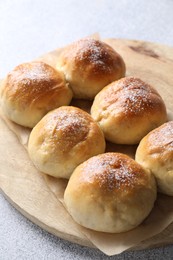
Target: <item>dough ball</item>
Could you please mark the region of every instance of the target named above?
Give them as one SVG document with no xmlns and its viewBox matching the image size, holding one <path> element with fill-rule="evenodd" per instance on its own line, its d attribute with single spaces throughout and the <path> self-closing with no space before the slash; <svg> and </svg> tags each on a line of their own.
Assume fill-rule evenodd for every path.
<svg viewBox="0 0 173 260">
<path fill-rule="evenodd" d="M 136 161 L 146 168 L 150 170 L 154 175 L 156 179 L 158 187 L 158 191 L 167 195 L 173 196 L 173 121 L 170 121 L 155 129 L 142 139 L 137 149 L 136 154 Z"/>
<path fill-rule="evenodd" d="M 67 209 L 75 221 L 81 225 L 87 228 L 98 231 L 114 233 L 124 232 L 132 229 L 139 225 L 148 215 L 152 209 L 156 198 L 156 186 L 154 177 L 131 158 L 126 155 L 118 153 L 105 153 L 91 158 L 78 166 L 74 171 L 67 185 L 64 196 L 64 201 Z"/>
<path fill-rule="evenodd" d="M 99 126 L 92 118 L 89 114 L 78 108 L 70 106 L 64 106 L 50 112 L 45 116 L 41 120 L 33 129 L 30 135 L 28 146 L 28 150 L 30 157 L 37 169 L 54 177 L 69 178 L 74 169 L 81 163 L 93 156 L 105 152 L 105 141 L 104 136 Z"/>
<path fill-rule="evenodd" d="M 37 61 L 39 62 L 34 62 L 24 63 L 18 66 L 11 71 L 7 76 L 3 83 L 1 90 L 1 107 L 3 111 L 7 118 L 11 120 L 20 125 L 31 128 L 35 126 L 39 121 L 47 112 L 63 105 L 68 105 L 72 98 L 72 92 L 67 85 L 63 74 L 59 72 L 52 67 L 45 63 Z"/>
<path fill-rule="evenodd" d="M 66 47 L 60 56 L 57 62 L 57 68 L 62 71 L 65 75 L 66 79 L 73 91 L 75 98 L 88 99 L 93 99 L 98 92 L 105 86 L 111 82 L 125 76 L 125 64 L 121 56 L 111 47 L 105 43 L 98 40 L 93 39 L 89 38 L 85 38 L 78 41 Z"/>
<path fill-rule="evenodd" d="M 157 91 L 152 87 L 138 78 L 132 77 L 126 77 L 121 79 L 110 84 L 101 91 L 97 95 L 94 100 L 93 104 L 91 108 L 91 114 L 95 121 L 99 123 L 104 133 L 107 140 L 119 144 L 136 144 L 150 131 L 164 123 L 167 119 L 167 114 L 165 105 L 163 100 Z"/>
</svg>

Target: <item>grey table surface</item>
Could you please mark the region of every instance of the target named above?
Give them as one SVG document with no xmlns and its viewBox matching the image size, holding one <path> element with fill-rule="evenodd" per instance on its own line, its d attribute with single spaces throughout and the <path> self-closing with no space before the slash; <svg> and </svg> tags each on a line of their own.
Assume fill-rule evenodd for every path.
<svg viewBox="0 0 173 260">
<path fill-rule="evenodd" d="M 102 38 L 120 38 L 137 39 L 161 43 L 173 46 L 173 0 L 152 0 L 148 1 L 142 0 L 123 0 L 119 1 L 107 0 L 85 0 L 81 1 L 73 0 L 66 0 L 62 1 L 56 0 L 5 0 L 7 1 L 0 0 L 0 78 L 4 77 L 7 72 L 20 63 L 31 60 L 35 57 L 83 37 L 94 33 L 99 32 Z M 98 250 L 84 247 L 65 241 L 46 232 L 28 220 L 9 204 L 9 203 L 0 193 L 0 260 L 27 259 L 48 259 L 52 260 L 57 259 L 115 259 L 119 260 L 126 259 L 173 259 L 173 245 L 166 246 L 161 248 L 140 251 L 138 252 L 126 252 L 116 256 L 110 257 L 106 256 Z"/>
</svg>

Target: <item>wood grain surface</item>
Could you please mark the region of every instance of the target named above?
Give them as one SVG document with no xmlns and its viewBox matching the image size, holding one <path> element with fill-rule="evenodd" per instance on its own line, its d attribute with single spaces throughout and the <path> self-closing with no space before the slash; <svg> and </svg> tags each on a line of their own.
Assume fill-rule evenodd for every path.
<svg viewBox="0 0 173 260">
<path fill-rule="evenodd" d="M 62 217 L 65 211 L 64 207 L 62 205 L 56 198 L 48 187 L 43 174 L 37 172 L 31 162 L 28 162 L 28 155 L 26 150 L 19 142 L 16 136 L 9 128 L 4 121 L 0 117 L 0 185 L 1 191 L 13 206 L 34 223 L 51 233 L 57 236 L 72 242 L 91 247 L 95 247 L 75 225 L 71 226 L 71 221 L 70 217 L 64 223 Z M 154 43 L 145 42 L 133 40 L 107 39 L 105 41 L 119 52 L 125 60 L 127 71 L 126 76 L 136 76 L 149 83 L 155 87 L 165 101 L 170 121 L 172 119 L 173 107 L 173 48 Z M 135 250 L 171 243 L 173 242 L 173 237 L 165 230 L 162 234 L 149 239 L 133 248 Z M 21 170 L 27 168 L 27 171 L 16 171 L 16 164 Z M 50 204 L 45 206 L 44 201 L 50 200 Z M 134 153 L 134 147 L 129 147 L 129 151 Z M 123 146 L 121 146 L 119 151 L 123 152 Z M 67 228 L 69 224 L 70 229 Z"/>
</svg>

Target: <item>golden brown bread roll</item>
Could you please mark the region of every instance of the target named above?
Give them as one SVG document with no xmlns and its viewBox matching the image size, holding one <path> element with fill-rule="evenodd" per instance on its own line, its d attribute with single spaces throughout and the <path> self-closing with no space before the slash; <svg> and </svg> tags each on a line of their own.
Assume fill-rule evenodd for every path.
<svg viewBox="0 0 173 260">
<path fill-rule="evenodd" d="M 118 153 L 106 153 L 90 158 L 75 169 L 67 185 L 64 196 L 64 202 L 67 209 L 76 222 L 85 227 L 98 231 L 114 233 L 124 232 L 132 229 L 139 225 L 148 215 L 153 207 L 156 197 L 156 186 L 154 177 L 148 172 L 144 170 L 141 166 L 132 159 L 126 155 Z"/>
<path fill-rule="evenodd" d="M 137 149 L 136 154 L 136 161 L 146 168 L 150 170 L 154 175 L 156 179 L 158 186 L 158 191 L 159 191 L 165 194 L 173 196 L 173 121 L 170 121 L 155 129 L 142 139 Z"/>
<path fill-rule="evenodd" d="M 70 45 L 64 49 L 60 56 L 58 60 L 57 65 L 58 70 L 62 71 L 65 75 L 67 82 L 69 82 L 74 94 L 75 98 L 89 99 L 93 99 L 96 94 L 105 86 L 111 82 L 124 76 L 125 74 L 125 65 L 123 60 L 119 54 L 115 50 L 105 43 L 101 42 L 101 41 L 89 38 L 85 38 L 78 41 Z"/>
<path fill-rule="evenodd" d="M 28 127 L 32 127 L 49 111 L 63 105 L 68 105 L 72 98 L 72 92 L 69 88 L 65 81 L 64 75 L 56 70 L 52 67 L 45 63 L 37 61 L 37 62 L 24 63 L 18 66 L 8 74 L 5 80 L 4 80 L 1 92 L 1 106 L 4 113 L 9 119 L 21 125 Z"/>
<path fill-rule="evenodd" d="M 92 156 L 99 154 L 104 152 L 105 148 L 105 141 L 104 136 L 99 126 L 92 118 L 89 114 L 78 108 L 70 106 L 63 106 L 50 112 L 45 116 L 41 120 L 33 129 L 30 135 L 28 146 L 28 151 L 31 159 L 36 167 L 41 171 L 48 174 L 56 177 L 69 178 L 72 172 L 78 165 Z"/>
<path fill-rule="evenodd" d="M 167 115 L 166 108 L 164 102 L 158 92 L 152 87 L 138 78 L 132 77 L 126 77 L 121 79 L 110 84 L 101 91 L 95 98 L 93 104 L 91 108 L 91 114 L 95 121 L 99 123 L 104 133 L 107 140 L 118 144 L 137 144 L 148 132 L 162 124 L 167 120 Z"/>
</svg>

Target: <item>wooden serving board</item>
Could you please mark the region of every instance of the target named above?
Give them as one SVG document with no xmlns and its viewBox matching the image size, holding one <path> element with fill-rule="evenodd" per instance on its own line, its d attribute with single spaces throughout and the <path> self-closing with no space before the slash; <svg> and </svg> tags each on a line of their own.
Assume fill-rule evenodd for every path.
<svg viewBox="0 0 173 260">
<path fill-rule="evenodd" d="M 63 216 L 67 213 L 60 201 L 58 201 L 47 185 L 43 174 L 38 173 L 32 164 L 28 159 L 28 155 L 26 150 L 19 142 L 19 141 L 15 135 L 8 127 L 4 121 L 0 117 L 0 187 L 2 192 L 9 202 L 25 216 L 39 226 L 51 233 L 59 237 L 78 244 L 94 247 L 92 243 L 78 228 L 75 223 L 71 225 L 71 217 L 69 216 L 64 220 Z M 109 39 L 105 41 L 121 54 L 125 61 L 127 70 L 126 76 L 134 76 L 138 77 L 154 86 L 157 89 L 164 100 L 168 110 L 169 117 L 173 111 L 173 48 L 154 43 L 129 40 Z M 148 239 L 145 243 L 141 243 L 134 248 L 135 250 L 152 246 L 157 246 L 161 244 L 171 243 L 173 240 L 172 236 L 164 240 L 157 239 Z M 44 201 L 49 201 L 49 204 L 45 205 Z M 49 55 L 51 64 L 51 52 Z M 23 169 L 22 172 L 16 169 Z M 123 151 L 122 146 L 119 151 Z M 52 54 L 56 52 L 55 50 Z"/>
</svg>

